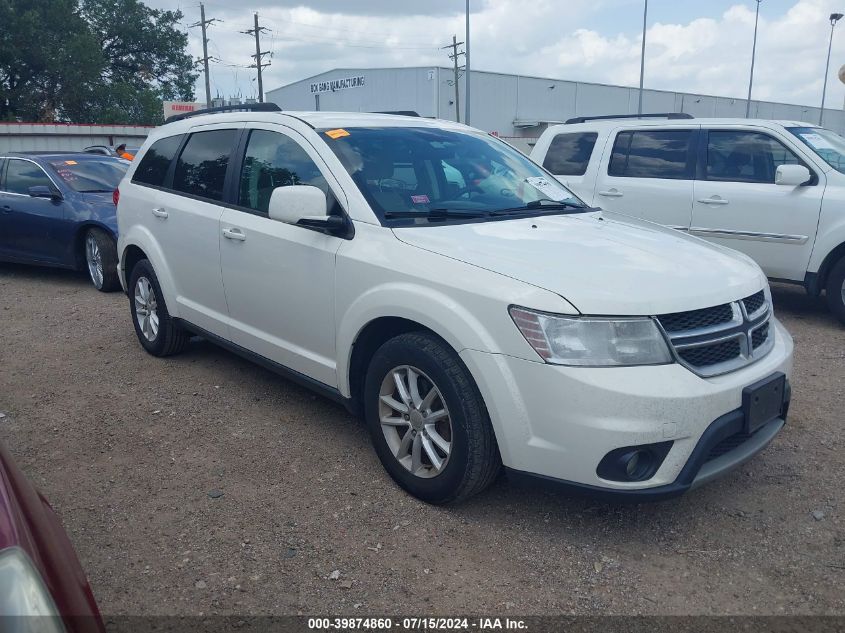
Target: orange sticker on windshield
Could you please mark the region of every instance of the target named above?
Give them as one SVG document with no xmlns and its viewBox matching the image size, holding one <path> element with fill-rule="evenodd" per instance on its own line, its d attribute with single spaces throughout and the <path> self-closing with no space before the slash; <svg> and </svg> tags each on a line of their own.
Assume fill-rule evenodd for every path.
<svg viewBox="0 0 845 633">
<path fill-rule="evenodd" d="M 66 160 L 65 163 L 65 164 L 70 165 L 76 165 L 77 163 L 77 161 L 70 160 Z"/>
<path fill-rule="evenodd" d="M 350 133 L 344 129 L 332 129 L 334 130 L 329 130 L 324 133 L 332 139 L 336 139 L 350 135 Z"/>
</svg>

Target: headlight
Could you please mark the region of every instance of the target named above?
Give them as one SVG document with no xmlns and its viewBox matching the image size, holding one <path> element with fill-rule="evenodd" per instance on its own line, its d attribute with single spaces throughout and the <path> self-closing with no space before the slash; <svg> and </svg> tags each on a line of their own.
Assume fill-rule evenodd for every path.
<svg viewBox="0 0 845 633">
<path fill-rule="evenodd" d="M 0 552 L 0 613 L 3 617 L 10 616 L 39 616 L 37 630 L 44 633 L 59 633 L 64 631 L 64 626 L 53 601 L 46 588 L 38 572 L 24 552 L 16 547 L 11 547 Z M 24 624 L 23 630 L 28 630 L 23 620 Z"/>
<path fill-rule="evenodd" d="M 653 320 L 646 317 L 623 319 L 561 316 L 536 312 L 512 305 L 509 311 L 513 320 L 528 342 L 545 361 L 552 364 L 580 366 L 613 366 L 654 365 L 672 363 L 673 359 L 666 342 Z"/>
</svg>

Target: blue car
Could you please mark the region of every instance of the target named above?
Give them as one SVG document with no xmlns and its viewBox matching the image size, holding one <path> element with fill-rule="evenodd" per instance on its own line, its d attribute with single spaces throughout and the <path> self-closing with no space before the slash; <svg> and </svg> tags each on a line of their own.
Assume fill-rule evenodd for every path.
<svg viewBox="0 0 845 633">
<path fill-rule="evenodd" d="M 116 251 L 117 230 L 115 190 L 130 164 L 126 160 L 88 153 L 29 152 L 0 154 L 0 260 L 87 271 L 95 287 L 105 293 L 121 288 L 116 269 L 118 259 Z"/>
</svg>

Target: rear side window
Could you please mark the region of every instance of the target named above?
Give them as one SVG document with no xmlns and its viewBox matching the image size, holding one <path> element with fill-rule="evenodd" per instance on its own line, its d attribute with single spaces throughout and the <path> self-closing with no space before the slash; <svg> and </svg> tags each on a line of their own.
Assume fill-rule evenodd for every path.
<svg viewBox="0 0 845 633">
<path fill-rule="evenodd" d="M 693 130 L 649 130 L 645 131 L 630 131 L 619 133 L 614 144 L 608 171 L 609 176 L 640 178 L 687 179 L 692 178 L 690 145 L 693 137 Z"/>
<path fill-rule="evenodd" d="M 597 133 L 590 132 L 588 133 L 570 133 L 557 135 L 551 142 L 543 164 L 545 168 L 555 175 L 571 175 L 576 176 L 585 175 L 598 135 Z"/>
<path fill-rule="evenodd" d="M 53 190 L 55 187 L 50 179 L 39 165 L 26 160 L 9 159 L 4 188 L 7 192 L 25 195 L 29 195 L 29 188 L 36 186 L 45 186 Z"/>
<path fill-rule="evenodd" d="M 192 134 L 177 161 L 173 183 L 173 190 L 215 201 L 222 201 L 225 177 L 231 153 L 236 143 L 238 131 L 232 129 L 200 132 Z"/>
<path fill-rule="evenodd" d="M 764 133 L 748 131 L 709 131 L 707 149 L 707 180 L 774 184 L 777 167 L 786 164 L 803 164 L 793 153 L 777 140 Z"/>
<path fill-rule="evenodd" d="M 184 136 L 180 135 L 163 138 L 155 142 L 147 151 L 141 160 L 132 178 L 132 182 L 161 187 L 165 185 L 165 181 L 169 167 L 176 154 Z"/>
</svg>

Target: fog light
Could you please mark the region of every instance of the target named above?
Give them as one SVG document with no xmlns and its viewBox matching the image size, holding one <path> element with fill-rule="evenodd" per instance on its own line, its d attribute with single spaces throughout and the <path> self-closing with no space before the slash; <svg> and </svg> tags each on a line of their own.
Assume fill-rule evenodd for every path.
<svg viewBox="0 0 845 633">
<path fill-rule="evenodd" d="M 597 468 L 598 477 L 611 481 L 630 482 L 644 481 L 651 478 L 656 473 L 669 451 L 674 442 L 668 441 L 659 443 L 615 449 L 604 456 Z"/>
</svg>

